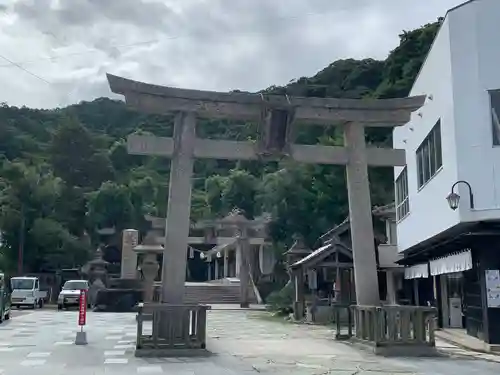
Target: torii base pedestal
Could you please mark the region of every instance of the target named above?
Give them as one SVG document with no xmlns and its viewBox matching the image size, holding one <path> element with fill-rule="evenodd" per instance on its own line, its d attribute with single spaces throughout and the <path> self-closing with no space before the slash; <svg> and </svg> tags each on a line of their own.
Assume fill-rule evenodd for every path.
<svg viewBox="0 0 500 375">
<path fill-rule="evenodd" d="M 211 307 L 204 305 L 199 305 L 151 303 L 140 303 L 137 319 L 138 326 L 137 335 L 137 340 L 135 354 L 136 357 L 166 357 L 207 356 L 211 354 L 206 349 L 206 323 L 207 311 Z M 144 317 L 149 315 L 152 316 L 152 325 L 151 334 L 144 334 Z"/>
<path fill-rule="evenodd" d="M 433 307 L 407 306 L 365 306 L 353 305 L 352 309 L 354 320 L 354 336 L 350 339 L 355 345 L 372 350 L 377 355 L 388 356 L 413 357 L 436 356 L 435 334 L 437 314 L 437 309 Z"/>
</svg>

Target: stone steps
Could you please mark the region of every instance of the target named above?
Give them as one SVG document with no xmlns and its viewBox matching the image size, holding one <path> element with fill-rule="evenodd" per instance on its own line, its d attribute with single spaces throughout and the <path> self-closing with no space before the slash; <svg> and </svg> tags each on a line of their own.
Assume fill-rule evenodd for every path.
<svg viewBox="0 0 500 375">
<path fill-rule="evenodd" d="M 240 304 L 240 287 L 239 282 L 185 282 L 185 293 L 184 302 L 189 304 L 193 303 L 208 304 Z M 249 302 L 256 305 L 257 301 L 253 288 L 249 285 Z M 156 283 L 156 293 L 158 299 L 160 283 Z"/>
<path fill-rule="evenodd" d="M 186 283 L 185 294 L 185 303 L 217 304 L 240 304 L 240 285 L 234 285 L 210 284 L 210 285 L 198 283 Z M 256 298 L 252 288 L 249 286 L 249 297 L 250 303 L 257 303 Z"/>
</svg>

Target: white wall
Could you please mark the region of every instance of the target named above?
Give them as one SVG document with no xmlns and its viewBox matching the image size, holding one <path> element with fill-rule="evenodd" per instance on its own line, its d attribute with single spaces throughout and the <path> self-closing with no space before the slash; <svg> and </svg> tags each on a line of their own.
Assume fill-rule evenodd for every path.
<svg viewBox="0 0 500 375">
<path fill-rule="evenodd" d="M 471 212 L 467 201 L 460 205 L 461 221 L 500 218 L 500 147 L 492 147 L 492 139 L 490 105 L 488 89 L 500 89 L 500 49 L 497 44 L 500 33 L 500 0 L 484 0 L 474 2 L 451 13 L 451 46 L 454 70 L 461 74 L 455 74 L 454 80 L 455 120 L 456 132 L 458 172 L 459 178 L 470 182 L 474 194 L 475 212 Z M 460 196 L 468 197 L 468 190 L 461 185 Z"/>
<path fill-rule="evenodd" d="M 431 50 L 410 94 L 432 96 L 432 100 L 428 98 L 422 108 L 412 115 L 411 121 L 404 126 L 395 129 L 393 135 L 394 148 L 401 148 L 406 149 L 408 176 L 408 186 L 410 213 L 397 224 L 398 249 L 400 252 L 456 224 L 459 219 L 459 213 L 450 210 L 445 199 L 451 189 L 450 181 L 457 181 L 457 166 L 454 155 L 456 151 L 453 106 L 453 93 L 451 59 L 449 32 L 449 21 L 447 17 L 443 23 Z M 442 148 L 443 166 L 422 188 L 418 190 L 416 151 L 422 142 L 439 119 L 441 119 Z M 402 168 L 395 168 L 395 179 L 399 174 Z M 423 117 L 418 116 L 419 111 Z"/>
<path fill-rule="evenodd" d="M 424 94 L 433 96 L 433 100 L 427 100 L 421 111 L 422 117 L 413 115 L 410 123 L 394 131 L 394 147 L 407 149 L 407 159 L 410 214 L 398 223 L 398 248 L 401 252 L 461 222 L 494 219 L 500 218 L 500 147 L 492 147 L 491 117 L 488 89 L 500 89 L 500 49 L 497 44 L 500 33 L 500 0 L 482 0 L 469 3 L 450 12 L 446 18 L 410 95 Z M 426 184 L 418 191 L 415 151 L 440 117 L 441 121 L 443 168 Z M 450 193 L 451 185 L 458 180 L 467 180 L 473 187 L 475 210 L 470 210 L 467 187 L 458 184 L 457 191 L 462 198 L 458 211 L 452 211 L 444 198 Z M 397 168 L 395 178 L 402 168 Z"/>
</svg>

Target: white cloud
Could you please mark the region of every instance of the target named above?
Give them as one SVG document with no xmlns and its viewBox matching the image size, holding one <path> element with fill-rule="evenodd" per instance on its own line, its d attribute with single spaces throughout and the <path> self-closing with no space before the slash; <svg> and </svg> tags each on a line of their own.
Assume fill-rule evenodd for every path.
<svg viewBox="0 0 500 375">
<path fill-rule="evenodd" d="M 49 84 L 0 59 L 0 100 L 17 106 L 46 107 L 61 106 L 110 94 L 105 78 L 105 71 L 153 83 L 212 90 L 257 90 L 275 84 L 284 84 L 294 78 L 312 75 L 338 58 L 383 58 L 397 45 L 399 33 L 434 21 L 462 0 L 440 0 L 434 2 L 415 0 L 149 0 L 0 0 L 0 54 L 46 80 Z"/>
</svg>

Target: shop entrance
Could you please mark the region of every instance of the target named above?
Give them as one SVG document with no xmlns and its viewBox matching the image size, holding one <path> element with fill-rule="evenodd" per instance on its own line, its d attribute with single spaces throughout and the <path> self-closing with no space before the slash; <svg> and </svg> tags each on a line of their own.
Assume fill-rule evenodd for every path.
<svg viewBox="0 0 500 375">
<path fill-rule="evenodd" d="M 483 314 L 483 310 L 481 294 L 481 282 L 478 269 L 473 269 L 464 272 L 464 282 L 463 286 L 464 292 L 464 304 L 465 327 L 469 335 L 474 336 L 482 340 L 484 339 Z"/>
<path fill-rule="evenodd" d="M 448 315 L 447 319 L 449 328 L 465 328 L 464 307 L 464 276 L 462 271 L 457 273 L 451 273 L 443 276 L 446 289 L 447 300 L 444 302 L 448 304 Z"/>
</svg>

